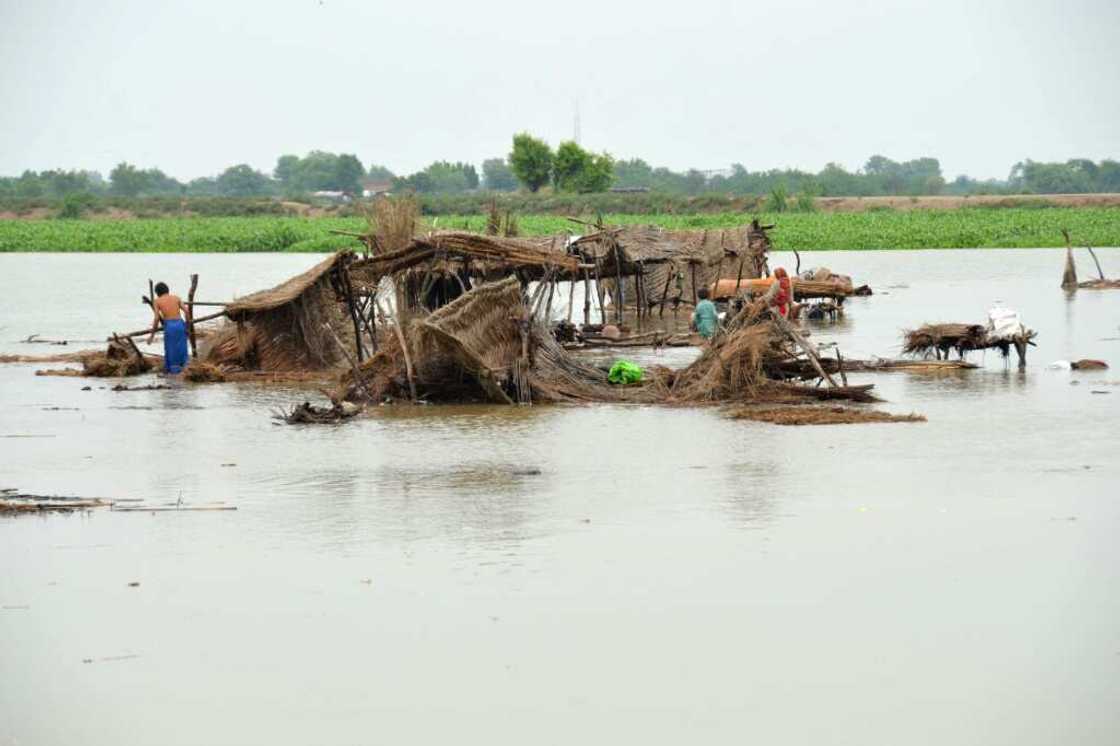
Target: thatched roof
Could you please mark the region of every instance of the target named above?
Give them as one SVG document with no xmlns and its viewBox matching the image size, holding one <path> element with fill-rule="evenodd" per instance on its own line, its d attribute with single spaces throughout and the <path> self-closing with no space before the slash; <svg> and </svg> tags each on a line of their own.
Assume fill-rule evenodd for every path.
<svg viewBox="0 0 1120 746">
<path fill-rule="evenodd" d="M 332 270 L 345 257 L 351 255 L 350 251 L 341 251 L 336 253 L 304 272 L 270 289 L 259 291 L 240 298 L 226 308 L 226 314 L 229 318 L 237 320 L 251 315 L 274 310 L 291 303 L 301 296 Z"/>
<path fill-rule="evenodd" d="M 401 273 L 430 262 L 460 262 L 469 269 L 485 273 L 499 268 L 538 271 L 553 269 L 567 275 L 573 275 L 578 271 L 579 259 L 564 250 L 563 241 L 554 238 L 533 240 L 492 236 L 456 231 L 431 232 L 414 238 L 401 250 L 371 256 L 352 265 L 352 274 L 363 282 L 374 282 L 381 277 Z"/>
<path fill-rule="evenodd" d="M 572 242 L 572 247 L 585 261 L 598 263 L 602 272 L 609 276 L 619 270 L 615 266 L 616 254 L 621 261 L 621 273 L 627 275 L 636 273 L 639 269 L 664 264 L 710 266 L 717 266 L 726 260 L 733 262 L 741 256 L 759 255 L 763 262 L 769 243 L 764 227 L 752 224 L 726 229 L 683 230 L 672 231 L 653 226 L 631 226 L 606 229 L 581 237 Z M 748 269 L 753 269 L 753 261 Z"/>
</svg>

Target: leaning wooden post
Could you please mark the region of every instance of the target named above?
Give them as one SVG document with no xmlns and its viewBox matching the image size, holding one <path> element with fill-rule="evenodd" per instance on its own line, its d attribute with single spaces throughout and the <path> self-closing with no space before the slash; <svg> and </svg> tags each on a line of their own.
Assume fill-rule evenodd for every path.
<svg viewBox="0 0 1120 746">
<path fill-rule="evenodd" d="M 624 295 L 623 282 L 620 247 L 616 239 L 614 242 L 616 267 L 616 280 L 617 284 L 616 291 L 617 306 L 616 313 L 616 319 L 620 327 L 623 322 L 623 315 Z"/>
<path fill-rule="evenodd" d="M 1102 280 L 1106 279 L 1098 259 L 1095 253 L 1091 247 L 1086 246 L 1086 248 L 1090 254 L 1093 259 L 1095 264 L 1098 271 L 1099 278 Z"/>
<path fill-rule="evenodd" d="M 600 323 L 604 324 L 608 323 L 608 319 L 605 310 L 604 292 L 601 283 L 600 260 L 597 256 L 595 262 L 595 289 L 600 315 Z"/>
<path fill-rule="evenodd" d="M 833 387 L 839 387 L 835 380 L 823 369 L 818 357 L 807 342 L 780 313 L 772 312 L 771 315 L 774 321 L 779 327 L 802 348 L 817 373 Z"/>
<path fill-rule="evenodd" d="M 666 265 L 667 269 L 666 280 L 662 295 L 659 304 L 659 318 L 663 318 L 664 308 L 671 282 L 677 271 L 675 266 L 671 261 Z"/>
<path fill-rule="evenodd" d="M 369 310 L 368 319 L 367 323 L 369 331 L 371 343 L 371 356 L 378 351 L 377 331 L 376 320 L 376 311 L 377 295 L 376 290 L 368 296 L 367 303 Z"/>
<path fill-rule="evenodd" d="M 414 378 L 412 363 L 407 344 L 399 323 L 400 316 L 398 314 L 393 327 L 402 349 L 406 367 L 406 373 L 412 402 L 415 403 L 417 399 L 417 393 Z"/>
<path fill-rule="evenodd" d="M 1022 369 L 1026 367 L 1026 360 L 1028 339 L 1021 335 L 1015 338 L 1014 342 L 1019 361 L 1019 368 Z"/>
<path fill-rule="evenodd" d="M 348 270 L 344 267 L 338 271 L 338 281 L 342 284 L 343 296 L 353 325 L 357 358 L 359 363 L 363 361 L 364 357 L 364 351 L 361 336 L 361 328 L 359 320 L 359 316 L 353 294 Z"/>
<path fill-rule="evenodd" d="M 690 269 L 692 289 L 692 299 L 694 307 L 698 303 L 696 275 L 696 264 L 690 260 Z"/>
<path fill-rule="evenodd" d="M 583 312 L 583 322 L 585 327 L 590 324 L 591 295 L 589 271 L 586 267 L 583 270 L 584 299 Z"/>
<path fill-rule="evenodd" d="M 355 382 L 365 390 L 369 400 L 373 400 L 373 393 L 368 386 L 357 361 L 356 362 L 345 347 L 335 331 L 331 327 L 328 323 L 324 323 L 323 328 L 331 335 L 337 346 L 351 366 L 355 377 Z"/>
<path fill-rule="evenodd" d="M 192 359 L 197 359 L 197 347 L 194 320 L 194 300 L 198 282 L 198 274 L 190 274 L 190 285 L 188 295 L 188 334 Z"/>
</svg>

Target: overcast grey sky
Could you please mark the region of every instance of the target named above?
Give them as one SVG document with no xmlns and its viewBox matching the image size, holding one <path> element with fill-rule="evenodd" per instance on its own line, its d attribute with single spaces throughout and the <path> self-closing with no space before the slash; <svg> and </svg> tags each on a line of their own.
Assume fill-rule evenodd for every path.
<svg viewBox="0 0 1120 746">
<path fill-rule="evenodd" d="M 387 3 L 365 0 L 71 0 L 0 0 L 0 175 L 58 167 L 108 170 L 122 159 L 184 179 L 212 174 L 241 161 L 270 172 L 278 155 L 320 149 L 345 152 L 407 174 L 437 159 L 474 161 L 508 153 L 512 133 L 527 130 L 555 143 L 572 136 L 575 101 L 581 112 L 583 146 L 678 169 L 722 168 L 739 161 L 752 170 L 784 166 L 817 170 L 830 160 L 855 170 L 874 152 L 900 160 L 926 155 L 940 158 L 946 176 L 1004 177 L 1018 159 L 1120 158 L 1120 0 L 928 0 L 924 2 L 697 0 L 661 4 L 607 0 Z"/>
</svg>

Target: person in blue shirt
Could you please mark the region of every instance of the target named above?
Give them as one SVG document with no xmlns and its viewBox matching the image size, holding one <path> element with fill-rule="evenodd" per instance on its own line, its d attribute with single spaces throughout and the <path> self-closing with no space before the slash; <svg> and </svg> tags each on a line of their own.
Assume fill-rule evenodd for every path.
<svg viewBox="0 0 1120 746">
<path fill-rule="evenodd" d="M 697 293 L 699 300 L 695 308 L 692 318 L 692 327 L 706 340 L 712 340 L 719 328 L 719 321 L 716 307 L 710 299 L 710 291 L 706 288 L 700 288 Z"/>
</svg>

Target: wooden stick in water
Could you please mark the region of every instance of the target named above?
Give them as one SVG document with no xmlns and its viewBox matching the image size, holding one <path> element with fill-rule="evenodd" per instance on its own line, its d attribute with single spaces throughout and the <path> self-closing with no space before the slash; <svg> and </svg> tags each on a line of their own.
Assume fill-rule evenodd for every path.
<svg viewBox="0 0 1120 746">
<path fill-rule="evenodd" d="M 188 335 L 191 351 L 191 359 L 197 359 L 197 347 L 194 323 L 193 301 L 198 283 L 198 274 L 190 274 L 190 285 L 188 295 Z"/>
<path fill-rule="evenodd" d="M 198 323 L 215 319 L 225 316 L 225 310 L 208 315 L 193 320 Z M 151 333 L 151 328 L 151 327 L 121 335 L 120 336 L 124 338 L 127 338 L 143 336 Z M 158 333 L 162 333 L 162 327 L 155 332 Z"/>
</svg>

